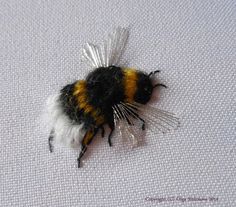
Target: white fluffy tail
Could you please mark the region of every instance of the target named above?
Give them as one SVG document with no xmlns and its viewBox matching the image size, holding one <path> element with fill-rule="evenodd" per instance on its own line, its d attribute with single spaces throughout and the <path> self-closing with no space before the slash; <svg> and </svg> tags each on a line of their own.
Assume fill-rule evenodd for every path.
<svg viewBox="0 0 236 207">
<path fill-rule="evenodd" d="M 80 147 L 81 140 L 82 140 L 85 134 L 85 132 L 83 129 L 83 124 L 79 124 L 75 123 L 71 120 L 69 118 L 65 113 L 59 99 L 60 95 L 61 94 L 56 94 L 58 95 L 53 95 L 48 98 L 46 103 L 44 117 L 43 115 L 44 126 L 45 124 L 47 128 L 50 128 L 52 137 L 53 137 L 53 141 L 73 148 L 77 148 Z"/>
</svg>

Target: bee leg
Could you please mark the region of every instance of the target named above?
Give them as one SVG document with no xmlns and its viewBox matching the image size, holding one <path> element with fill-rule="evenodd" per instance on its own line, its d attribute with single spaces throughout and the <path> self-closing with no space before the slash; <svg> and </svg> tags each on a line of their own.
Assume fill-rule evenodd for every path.
<svg viewBox="0 0 236 207">
<path fill-rule="evenodd" d="M 135 115 L 136 113 L 136 117 L 133 118 L 139 119 L 142 123 L 142 130 L 145 130 L 146 126 L 146 124 L 145 120 L 140 117 L 136 112 Z"/>
<path fill-rule="evenodd" d="M 153 87 L 153 88 L 158 87 L 162 87 L 167 88 L 167 86 L 163 84 L 155 84 Z"/>
<path fill-rule="evenodd" d="M 128 109 L 126 108 L 127 113 L 129 114 L 134 118 L 139 119 L 142 123 L 142 130 L 145 130 L 145 124 L 146 124 L 144 119 L 141 118 L 138 114 L 139 113 L 137 113 L 132 109 Z M 128 119 L 127 122 L 129 123 Z"/>
<path fill-rule="evenodd" d="M 110 133 L 108 137 L 108 141 L 110 148 L 112 145 L 111 140 L 112 134 L 114 130 L 114 123 L 110 124 L 109 125 L 110 129 L 111 129 Z"/>
<path fill-rule="evenodd" d="M 77 159 L 78 164 L 78 168 L 82 167 L 81 166 L 81 159 L 85 153 L 87 149 L 87 146 L 90 144 L 97 133 L 99 128 L 93 128 L 89 130 L 88 130 L 85 135 L 83 139 L 81 145 L 82 143 L 82 148 L 80 152 L 79 157 Z"/>
<path fill-rule="evenodd" d="M 134 118 L 139 119 L 142 123 L 142 130 L 145 130 L 146 126 L 146 124 L 145 120 L 140 117 L 136 112 L 132 111 L 133 114 L 135 115 Z"/>
<path fill-rule="evenodd" d="M 142 122 L 142 130 L 144 131 L 146 127 L 146 125 L 145 120 L 144 120 L 140 117 L 138 115 L 138 117 Z"/>
<path fill-rule="evenodd" d="M 146 126 L 146 124 L 145 120 L 140 117 L 136 112 L 132 111 L 133 114 L 135 114 L 134 118 L 139 119 L 142 123 L 142 130 L 145 130 Z"/>
<path fill-rule="evenodd" d="M 105 134 L 105 130 L 103 126 L 101 126 L 101 131 L 102 129 L 101 134 L 101 135 L 104 139 Z"/>
<path fill-rule="evenodd" d="M 81 166 L 81 159 L 85 153 L 87 149 L 87 146 L 82 146 L 82 148 L 80 152 L 79 157 L 77 159 L 78 164 L 78 168 L 82 167 Z"/>
<path fill-rule="evenodd" d="M 155 74 L 160 72 L 160 70 L 155 70 L 157 71 L 153 71 L 149 73 L 148 77 L 150 77 Z"/>
<path fill-rule="evenodd" d="M 52 153 L 53 151 L 53 146 L 52 144 L 54 137 L 53 135 L 54 131 L 55 130 L 51 130 L 50 134 L 48 138 L 49 151 Z"/>
</svg>

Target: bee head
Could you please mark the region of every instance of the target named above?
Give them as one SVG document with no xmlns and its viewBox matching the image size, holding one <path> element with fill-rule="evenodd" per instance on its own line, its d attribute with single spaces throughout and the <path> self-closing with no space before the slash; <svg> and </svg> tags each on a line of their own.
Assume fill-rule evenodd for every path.
<svg viewBox="0 0 236 207">
<path fill-rule="evenodd" d="M 148 76 L 144 74 L 139 74 L 139 78 L 137 82 L 137 90 L 135 96 L 135 101 L 142 104 L 146 104 L 150 99 L 152 95 L 153 90 L 153 86 L 152 82 Z"/>
</svg>

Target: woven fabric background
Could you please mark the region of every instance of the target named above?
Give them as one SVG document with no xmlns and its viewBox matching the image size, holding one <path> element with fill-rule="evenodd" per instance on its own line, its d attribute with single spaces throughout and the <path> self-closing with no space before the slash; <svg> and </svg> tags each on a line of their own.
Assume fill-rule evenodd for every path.
<svg viewBox="0 0 236 207">
<path fill-rule="evenodd" d="M 0 5 L 0 110 L 1 118 L 0 127 L 1 131 L 0 188 L 0 206 L 55 206 L 59 207 L 72 206 L 223 206 L 231 207 L 236 205 L 236 135 L 235 131 L 236 73 L 236 6 L 235 1 L 176 0 L 172 1 L 160 0 L 134 0 L 130 1 L 106 0 L 87 1 L 77 0 L 1 0 Z M 92 143 L 82 169 L 78 169 L 76 159 L 78 152 L 65 148 L 55 148 L 55 153 L 49 154 L 47 139 L 49 133 L 39 127 L 39 119 L 44 102 L 48 96 L 57 92 L 63 86 L 77 79 L 83 79 L 91 68 L 81 62 L 81 49 L 85 42 L 100 43 L 117 25 L 130 27 L 130 37 L 127 49 L 123 58 L 123 63 L 148 72 L 158 69 L 162 71 L 159 77 L 169 88 L 161 90 L 160 99 L 154 106 L 176 113 L 181 119 L 181 127 L 177 130 L 163 135 L 157 131 L 148 130 L 144 140 L 146 144 L 132 150 L 122 144 L 118 136 L 113 137 L 114 147 L 110 148 L 106 140 L 99 137 Z"/>
</svg>

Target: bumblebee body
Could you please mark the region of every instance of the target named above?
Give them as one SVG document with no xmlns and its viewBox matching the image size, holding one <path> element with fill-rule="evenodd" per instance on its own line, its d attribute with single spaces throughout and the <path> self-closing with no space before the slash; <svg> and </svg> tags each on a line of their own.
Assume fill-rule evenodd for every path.
<svg viewBox="0 0 236 207">
<path fill-rule="evenodd" d="M 111 136 L 114 129 L 114 120 L 113 107 L 122 102 L 127 103 L 133 103 L 135 102 L 145 104 L 149 101 L 154 87 L 151 80 L 150 76 L 140 71 L 128 68 L 122 68 L 114 66 L 102 67 L 96 69 L 89 73 L 85 80 L 79 80 L 73 83 L 65 86 L 60 92 L 59 102 L 60 102 L 64 112 L 74 124 L 83 124 L 83 129 L 86 133 L 82 141 L 82 147 L 85 149 L 87 145 L 91 143 L 92 140 L 100 128 L 102 130 L 102 134 L 104 134 L 104 125 L 108 125 L 110 127 L 111 131 L 108 138 L 109 145 L 111 146 Z"/>
<path fill-rule="evenodd" d="M 132 69 L 123 69 L 119 67 L 112 66 L 105 68 L 100 68 L 96 69 L 87 76 L 86 80 L 80 80 L 66 86 L 61 90 L 60 100 L 63 105 L 65 112 L 70 118 L 72 120 L 78 123 L 84 122 L 86 120 L 88 126 L 94 125 L 95 126 L 99 126 L 105 124 L 110 123 L 114 120 L 112 107 L 117 104 L 121 102 L 128 102 L 132 103 L 135 102 L 143 104 L 147 103 L 151 97 L 153 86 L 151 80 L 148 75 L 144 74 L 143 72 Z"/>
<path fill-rule="evenodd" d="M 51 132 L 49 138 L 49 148 L 52 153 L 52 142 L 54 139 L 72 147 L 76 147 L 81 146 L 81 150 L 77 160 L 80 168 L 80 162 L 82 157 L 86 151 L 88 146 L 100 129 L 103 137 L 105 132 L 104 126 L 108 125 L 110 129 L 108 140 L 109 145 L 111 146 L 111 137 L 117 123 L 121 123 L 123 127 L 118 127 L 122 132 L 121 128 L 130 135 L 132 140 L 135 140 L 132 130 L 133 120 L 138 120 L 142 122 L 142 130 L 145 130 L 145 121 L 139 114 L 142 110 L 142 106 L 148 103 L 152 95 L 153 89 L 158 86 L 167 87 L 161 83 L 153 84 L 152 76 L 159 70 L 147 74 L 141 71 L 130 68 L 124 68 L 116 66 L 123 51 L 128 35 L 128 31 L 123 28 L 117 28 L 115 32 L 102 47 L 89 44 L 83 49 L 83 54 L 94 69 L 90 72 L 84 80 L 79 80 L 62 88 L 59 94 L 49 98 L 47 106 L 51 124 Z M 179 122 L 170 113 L 149 107 L 150 116 L 158 115 L 157 120 L 161 122 L 158 129 L 162 132 L 169 127 Z"/>
</svg>

